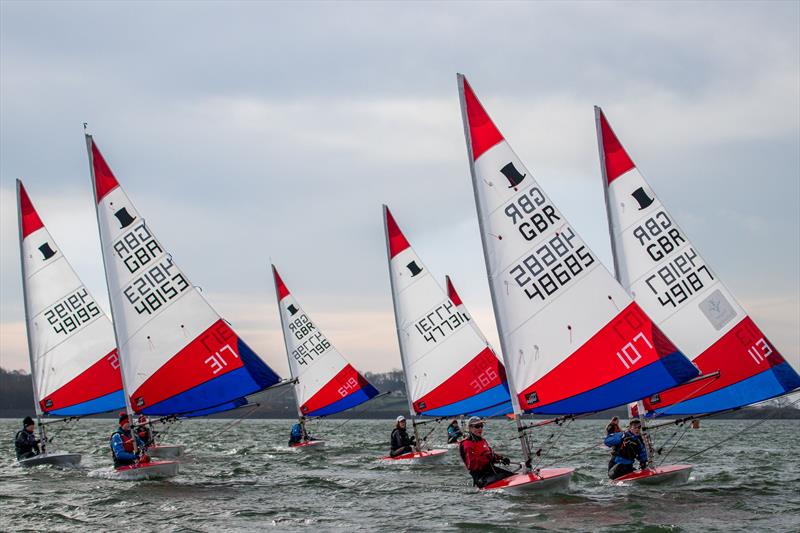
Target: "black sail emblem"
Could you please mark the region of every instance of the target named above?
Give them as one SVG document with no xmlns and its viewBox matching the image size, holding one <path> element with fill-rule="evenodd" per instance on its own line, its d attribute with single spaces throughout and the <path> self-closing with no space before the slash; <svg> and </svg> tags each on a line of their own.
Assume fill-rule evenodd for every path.
<svg viewBox="0 0 800 533">
<path fill-rule="evenodd" d="M 510 184 L 509 188 L 516 187 L 519 183 L 523 181 L 527 174 L 521 174 L 514 166 L 513 162 L 510 162 L 500 169 L 500 170 L 508 180 Z"/>
<path fill-rule="evenodd" d="M 422 269 L 417 265 L 415 261 L 411 261 L 407 266 L 407 267 L 411 273 L 412 278 L 422 272 Z"/>
<path fill-rule="evenodd" d="M 52 250 L 51 246 L 50 246 L 49 242 L 46 242 L 38 248 L 42 254 L 45 261 L 49 259 L 55 255 L 56 251 Z"/>
<path fill-rule="evenodd" d="M 134 222 L 135 218 L 128 213 L 127 209 L 124 207 L 114 213 L 114 216 L 117 218 L 121 225 L 121 229 L 125 228 Z"/>
<path fill-rule="evenodd" d="M 649 197 L 646 191 L 641 187 L 632 192 L 633 198 L 637 201 L 640 207 L 639 210 L 642 210 L 650 206 L 654 201 L 654 199 Z"/>
<path fill-rule="evenodd" d="M 289 311 L 291 316 L 295 315 L 298 311 L 298 309 L 292 304 L 291 304 L 287 306 L 287 310 Z"/>
</svg>

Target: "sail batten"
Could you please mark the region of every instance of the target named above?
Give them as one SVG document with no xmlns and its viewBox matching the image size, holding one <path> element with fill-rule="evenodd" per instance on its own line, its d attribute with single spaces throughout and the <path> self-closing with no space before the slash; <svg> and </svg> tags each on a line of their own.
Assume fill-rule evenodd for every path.
<svg viewBox="0 0 800 533">
<path fill-rule="evenodd" d="M 239 404 L 240 399 L 276 384 L 280 379 L 214 310 L 175 262 L 123 190 L 91 136 L 86 137 L 105 270 L 124 383 L 132 411 L 157 416 L 168 416 L 214 409 L 218 406 Z"/>
<path fill-rule="evenodd" d="M 557 208 L 499 131 L 465 78 L 459 74 L 458 80 L 470 166 L 490 287 L 506 365 L 520 411 L 547 414 L 578 414 L 613 407 L 634 399 L 643 390 L 660 391 L 694 377 L 698 372 L 665 337 L 615 280 Z"/>
<path fill-rule="evenodd" d="M 599 151 L 613 253 L 620 281 L 658 326 L 670 337 L 704 374 L 719 372 L 713 380 L 700 384 L 685 384 L 651 395 L 643 396 L 643 405 L 649 415 L 692 415 L 728 410 L 769 399 L 800 387 L 800 377 L 756 325 L 689 240 L 684 230 L 662 204 L 650 185 L 639 171 L 615 134 L 602 110 L 595 107 Z"/>
</svg>

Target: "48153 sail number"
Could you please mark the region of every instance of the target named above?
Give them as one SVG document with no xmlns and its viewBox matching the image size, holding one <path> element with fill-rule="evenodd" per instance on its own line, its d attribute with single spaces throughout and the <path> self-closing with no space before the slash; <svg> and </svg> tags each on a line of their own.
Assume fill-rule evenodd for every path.
<svg viewBox="0 0 800 533">
<path fill-rule="evenodd" d="M 145 314 L 149 315 L 157 311 L 165 304 L 187 289 L 191 286 L 177 268 L 169 257 L 164 257 L 159 263 L 148 269 L 135 279 L 124 289 L 123 293 L 138 314 Z"/>
</svg>

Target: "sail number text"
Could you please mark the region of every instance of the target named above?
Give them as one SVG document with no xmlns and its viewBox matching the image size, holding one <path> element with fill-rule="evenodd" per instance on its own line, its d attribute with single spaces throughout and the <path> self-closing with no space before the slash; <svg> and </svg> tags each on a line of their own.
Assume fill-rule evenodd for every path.
<svg viewBox="0 0 800 533">
<path fill-rule="evenodd" d="M 455 331 L 470 319 L 466 314 L 458 312 L 455 305 L 448 299 L 421 318 L 414 323 L 415 330 L 428 342 L 436 343 L 445 338 L 451 333 Z"/>
<path fill-rule="evenodd" d="M 165 304 L 190 287 L 188 282 L 169 257 L 165 256 L 159 263 L 149 268 L 143 272 L 123 289 L 123 293 L 128 301 L 134 308 L 137 313 L 150 315 L 160 309 Z"/>
<path fill-rule="evenodd" d="M 292 350 L 292 357 L 301 365 L 305 365 L 314 360 L 316 356 L 322 355 L 327 350 L 331 348 L 331 344 L 323 334 L 318 330 L 315 327 L 305 314 L 301 315 L 288 323 L 288 328 L 295 338 L 304 341 Z"/>
<path fill-rule="evenodd" d="M 522 237 L 529 241 L 533 240 L 544 232 L 553 224 L 561 219 L 553 206 L 548 203 L 547 199 L 537 186 L 529 189 L 504 208 L 504 212 L 511 220 Z"/>
<path fill-rule="evenodd" d="M 56 333 L 61 333 L 68 335 L 101 313 L 95 302 L 88 293 L 87 288 L 81 287 L 81 288 L 55 303 L 44 312 L 44 316 L 47 321 L 53 328 Z"/>
<path fill-rule="evenodd" d="M 582 245 L 576 248 L 575 234 L 571 227 L 566 226 L 564 230 L 557 233 L 551 238 L 522 259 L 510 269 L 509 274 L 530 300 L 538 297 L 542 301 L 551 296 L 595 262 L 595 259 L 587 248 Z"/>
<path fill-rule="evenodd" d="M 164 253 L 159 244 L 146 227 L 143 221 L 128 232 L 118 239 L 113 245 L 113 249 L 130 273 L 134 273 L 149 263 L 155 258 Z"/>
</svg>

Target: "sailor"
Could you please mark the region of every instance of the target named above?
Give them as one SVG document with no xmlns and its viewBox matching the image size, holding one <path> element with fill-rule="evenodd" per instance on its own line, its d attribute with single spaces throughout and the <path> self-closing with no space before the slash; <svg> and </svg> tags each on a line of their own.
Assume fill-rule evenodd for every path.
<svg viewBox="0 0 800 533">
<path fill-rule="evenodd" d="M 448 440 L 448 444 L 452 444 L 457 443 L 463 438 L 463 434 L 456 419 L 454 419 L 447 428 Z"/>
<path fill-rule="evenodd" d="M 17 432 L 15 439 L 15 443 L 16 455 L 18 460 L 30 458 L 40 454 L 40 450 L 39 446 L 40 440 L 34 434 L 34 421 L 30 416 L 26 416 L 23 421 L 23 429 Z"/>
<path fill-rule="evenodd" d="M 136 431 L 139 438 L 144 444 L 145 447 L 152 447 L 154 444 L 154 433 L 148 423 L 147 417 L 143 414 L 138 417 L 138 425 Z"/>
<path fill-rule="evenodd" d="M 396 418 L 396 425 L 391 434 L 390 456 L 394 457 L 412 452 L 415 444 L 415 437 L 409 436 L 406 430 L 406 420 L 404 416 L 401 415 Z"/>
<path fill-rule="evenodd" d="M 610 421 L 607 425 L 605 429 L 606 436 L 610 435 L 613 433 L 618 433 L 622 431 L 619 425 L 619 419 L 617 416 L 613 416 Z"/>
<path fill-rule="evenodd" d="M 619 432 L 613 433 L 607 436 L 604 441 L 605 445 L 612 448 L 612 459 L 609 465 L 608 475 L 612 480 L 630 473 L 634 471 L 634 461 L 638 459 L 641 470 L 647 469 L 648 460 L 647 447 L 641 435 L 641 423 L 639 419 L 634 419 L 629 422 L 628 430 L 624 432 Z"/>
<path fill-rule="evenodd" d="M 128 414 L 122 411 L 119 416 L 119 426 L 110 439 L 110 444 L 115 468 L 138 463 L 145 463 L 149 462 L 149 457 L 143 452 L 144 446 L 144 442 L 140 439 L 138 435 L 133 435 L 131 431 Z M 134 447 L 133 438 L 136 438 L 136 444 L 138 447 L 138 453 L 134 453 Z"/>
<path fill-rule="evenodd" d="M 305 426 L 306 416 L 301 416 L 298 420 L 298 422 L 292 426 L 290 434 L 289 445 L 290 446 L 298 444 L 302 442 L 306 442 L 316 440 L 306 431 Z"/>
<path fill-rule="evenodd" d="M 459 449 L 461 457 L 471 476 L 475 486 L 481 488 L 512 475 L 514 473 L 498 467 L 494 463 L 510 464 L 510 460 L 502 455 L 495 453 L 483 437 L 484 421 L 480 417 L 474 416 L 468 420 L 469 435 L 461 441 Z"/>
</svg>

